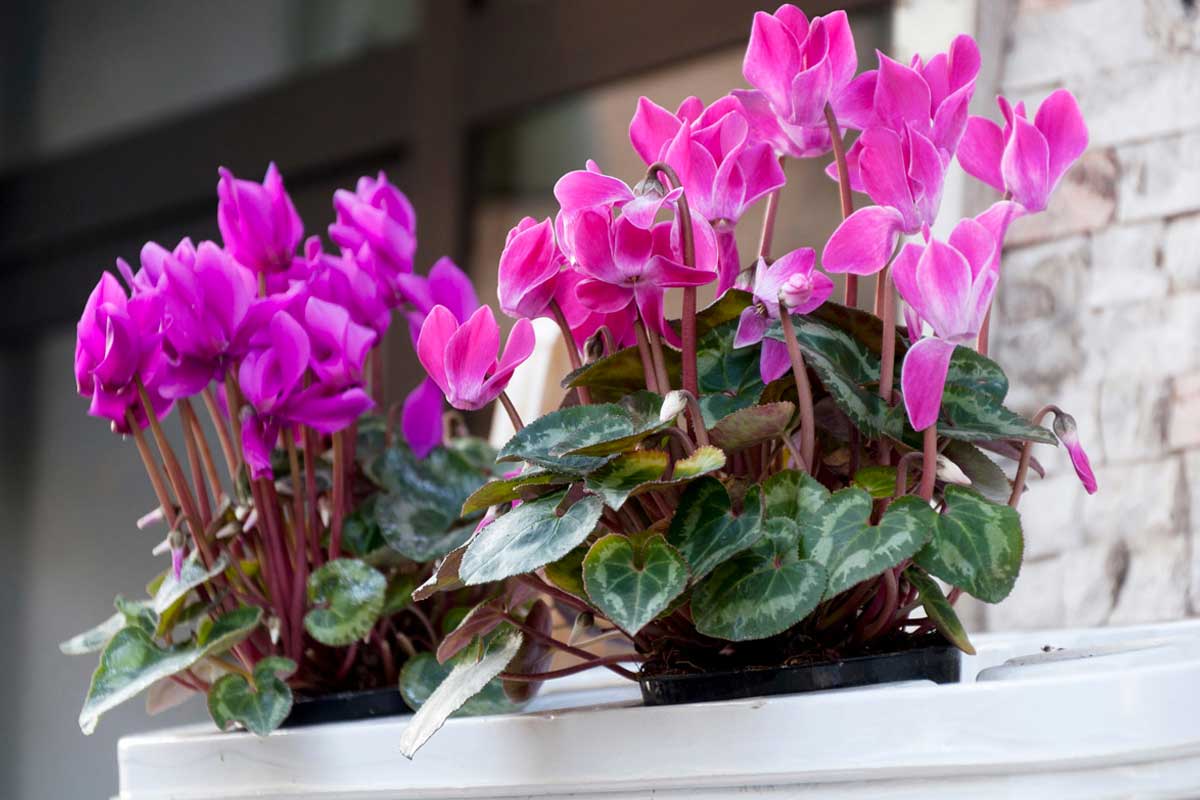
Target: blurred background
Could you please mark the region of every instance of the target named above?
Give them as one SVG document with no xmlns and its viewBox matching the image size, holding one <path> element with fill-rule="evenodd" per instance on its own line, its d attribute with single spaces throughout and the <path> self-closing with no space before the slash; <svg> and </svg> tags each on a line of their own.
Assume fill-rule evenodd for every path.
<svg viewBox="0 0 1200 800">
<path fill-rule="evenodd" d="M 116 741 L 123 733 L 205 718 L 197 703 L 148 719 L 136 701 L 106 716 L 95 736 L 81 737 L 75 720 L 95 660 L 60 656 L 55 643 L 109 616 L 114 593 L 136 594 L 156 566 L 150 552 L 158 537 L 132 525 L 154 503 L 134 450 L 86 412 L 72 385 L 74 323 L 93 283 L 118 255 L 134 261 L 143 241 L 215 238 L 216 166 L 256 179 L 275 159 L 312 234 L 332 219 L 331 192 L 383 168 L 419 209 L 421 269 L 447 253 L 477 276 L 483 300 L 494 301 L 494 269 L 506 231 L 522 216 L 553 214 L 552 183 L 589 157 L 633 184 L 644 168 L 627 143 L 627 126 L 639 94 L 672 108 L 691 93 L 708 102 L 743 84 L 739 68 L 753 10 L 773 3 L 686 0 L 205 0 L 5 0 L 0 37 L 0 368 L 0 497 L 3 576 L 0 798 L 105 798 L 116 792 Z M 1101 625 L 1184 617 L 1200 604 L 1200 204 L 1200 20 L 1193 0 L 824 0 L 799 4 L 812 15 L 848 7 L 865 69 L 877 47 L 901 59 L 941 51 L 959 31 L 976 34 L 985 58 L 972 111 L 996 117 L 995 93 L 1036 102 L 1060 85 L 1076 92 L 1092 133 L 1092 147 L 1061 186 L 1049 212 L 1013 228 L 1004 262 L 992 348 L 1013 382 L 1013 405 L 1027 412 L 1054 401 L 1074 414 L 1097 469 L 1101 494 L 1084 496 L 1061 453 L 1039 452 L 1047 472 L 1022 505 L 1028 554 L 1015 594 L 998 607 L 966 606 L 972 630 Z M 839 220 L 836 187 L 821 176 L 823 162 L 789 162 L 775 249 L 821 245 Z M 996 199 L 963 177 L 948 185 L 941 217 L 950 224 Z M 419 372 L 400 332 L 389 345 L 389 396 L 399 398 Z M 759 222 L 754 214 L 743 225 L 749 249 Z"/>
</svg>

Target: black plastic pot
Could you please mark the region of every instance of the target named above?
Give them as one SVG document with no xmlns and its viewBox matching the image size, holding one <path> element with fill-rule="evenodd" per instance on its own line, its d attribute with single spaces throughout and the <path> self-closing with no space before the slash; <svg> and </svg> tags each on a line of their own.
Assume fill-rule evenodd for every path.
<svg viewBox="0 0 1200 800">
<path fill-rule="evenodd" d="M 380 689 L 337 693 L 313 697 L 296 697 L 291 711 L 282 724 L 283 728 L 298 727 L 333 722 L 340 722 L 410 714 L 411 710 L 395 687 Z"/>
<path fill-rule="evenodd" d="M 772 668 L 759 668 L 728 672 L 667 675 L 639 675 L 639 682 L 644 703 L 653 706 L 738 699 L 752 697 L 787 694 L 913 680 L 931 680 L 937 683 L 954 683 L 960 681 L 960 650 L 950 646 L 929 646 L 894 653 L 854 657 L 838 661 Z"/>
</svg>

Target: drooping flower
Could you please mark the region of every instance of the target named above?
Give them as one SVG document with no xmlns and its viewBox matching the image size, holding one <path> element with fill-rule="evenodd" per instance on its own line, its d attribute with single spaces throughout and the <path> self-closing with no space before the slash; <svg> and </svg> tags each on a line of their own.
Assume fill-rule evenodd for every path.
<svg viewBox="0 0 1200 800">
<path fill-rule="evenodd" d="M 369 246 L 378 264 L 378 276 L 392 292 L 394 306 L 404 299 L 398 278 L 412 273 L 416 242 L 416 216 L 410 201 L 400 190 L 389 182 L 382 170 L 375 179 L 365 176 L 359 179 L 355 192 L 339 189 L 334 196 L 334 206 L 337 216 L 336 222 L 329 227 L 330 238 L 339 246 L 357 254 L 365 243 Z"/>
<path fill-rule="evenodd" d="M 310 274 L 307 282 L 310 295 L 333 303 L 346 309 L 355 323 L 370 328 L 381 341 L 391 323 L 391 293 L 376 277 L 374 252 L 365 243 L 356 254 L 347 250 L 336 256 L 322 252 L 319 237 L 311 237 L 306 245 L 306 260 L 310 265 Z"/>
<path fill-rule="evenodd" d="M 423 459 L 443 441 L 443 419 L 444 399 L 441 390 L 432 379 L 426 378 L 405 399 L 402 409 L 401 429 L 410 448 L 417 457 Z"/>
<path fill-rule="evenodd" d="M 449 309 L 460 323 L 465 322 L 480 306 L 473 284 L 468 275 L 448 257 L 441 257 L 430 270 L 428 276 L 413 274 L 401 276 L 399 283 L 406 301 L 406 315 L 414 348 L 425 319 L 433 308 L 440 305 Z"/>
<path fill-rule="evenodd" d="M 304 320 L 311 344 L 310 364 L 317 380 L 334 385 L 348 385 L 362 380 L 367 356 L 378 340 L 374 331 L 353 321 L 345 307 L 311 296 L 305 304 Z"/>
<path fill-rule="evenodd" d="M 959 161 L 965 171 L 1001 192 L 1011 193 L 1012 198 L 1031 212 L 1044 210 L 1049 197 L 1067 170 L 1087 148 L 1088 132 L 1074 95 L 1065 90 L 1057 90 L 1049 95 L 1037 110 L 1033 123 L 1027 119 L 1023 102 L 1012 106 L 1003 96 L 997 99 L 1005 124 L 1003 128 L 984 117 L 972 117 L 967 121 L 966 130 L 958 151 Z"/>
<path fill-rule="evenodd" d="M 914 314 L 910 319 L 910 336 L 915 336 L 911 326 L 929 327 L 928 335 L 918 339 L 909 350 L 902 365 L 901 382 L 905 405 L 911 423 L 916 430 L 923 430 L 937 421 L 951 357 L 956 346 L 974 344 L 988 309 L 998 280 L 998 273 L 994 266 L 999 244 L 986 227 L 975 219 L 964 219 L 955 228 L 946 243 L 933 238 L 924 246 L 907 244 L 893 264 L 893 276 L 897 290 Z"/>
<path fill-rule="evenodd" d="M 635 149 L 648 165 L 661 160 L 674 169 L 680 180 L 690 207 L 711 224 L 717 236 L 719 257 L 718 295 L 734 284 L 741 268 L 733 229 L 746 210 L 758 200 L 783 186 L 786 180 L 783 171 L 770 146 L 750 137 L 750 128 L 739 103 L 733 96 L 726 96 L 706 108 L 697 97 L 688 97 L 674 114 L 642 96 L 630 127 L 630 137 Z"/>
<path fill-rule="evenodd" d="M 1075 419 L 1071 415 L 1056 410 L 1052 429 L 1067 450 L 1074 469 L 1085 489 L 1089 494 L 1093 494 L 1099 489 L 1087 455 L 1079 441 Z"/>
<path fill-rule="evenodd" d="M 273 162 L 269 166 L 262 184 L 237 178 L 225 167 L 220 168 L 218 187 L 218 223 L 226 248 L 239 263 L 255 272 L 266 273 L 284 272 L 290 269 L 298 246 L 303 237 L 303 225 L 292 201 L 285 190 L 282 178 Z"/>
<path fill-rule="evenodd" d="M 556 300 L 562 309 L 572 333 L 576 346 L 582 350 L 588 340 L 602 327 L 606 327 L 617 349 L 633 345 L 636 340 L 635 326 L 636 322 L 636 309 L 632 307 L 609 313 L 595 311 L 581 302 L 577 288 L 579 283 L 588 279 L 585 274 L 575 269 L 564 269 L 557 283 Z"/>
<path fill-rule="evenodd" d="M 430 311 L 421 329 L 417 344 L 418 359 L 451 405 L 462 410 L 478 410 L 494 400 L 504 391 L 515 369 L 532 354 L 535 342 L 532 324 L 526 319 L 518 320 L 511 331 L 506 348 L 497 361 L 500 344 L 499 328 L 490 307 L 482 306 L 464 323 L 460 324 L 453 312 L 440 304 Z"/>
<path fill-rule="evenodd" d="M 831 149 L 832 141 L 825 117 L 825 104 L 831 105 L 842 127 L 845 106 L 851 101 L 857 58 L 853 39 L 845 12 L 839 11 L 809 21 L 802 11 L 790 4 L 784 4 L 773 15 L 762 12 L 756 13 L 743 66 L 743 75 L 755 90 L 734 90 L 758 139 L 771 143 L 776 154 L 802 158 L 822 155 Z"/>
<path fill-rule="evenodd" d="M 764 383 L 775 381 L 791 368 L 787 347 L 784 343 L 765 336 L 770 320 L 779 320 L 781 295 L 790 312 L 794 314 L 806 314 L 816 309 L 830 296 L 834 287 L 829 277 L 814 269 L 815 253 L 811 248 L 800 248 L 781 257 L 768 267 L 761 259 L 758 265 L 753 290 L 754 303 L 742 311 L 734 340 L 734 348 L 746 347 L 761 342 L 760 375 Z"/>
<path fill-rule="evenodd" d="M 539 223 L 531 217 L 525 217 L 508 233 L 505 246 L 500 257 L 498 273 L 498 295 L 501 310 L 510 317 L 533 319 L 544 315 L 555 295 L 559 274 L 567 261 L 555 243 L 553 223 L 548 218 Z"/>
<path fill-rule="evenodd" d="M 112 421 L 114 431 L 130 433 L 126 412 L 131 409 L 139 427 L 145 427 L 149 421 L 138 392 L 138 381 L 145 386 L 152 405 L 151 412 L 160 418 L 168 412 L 173 402 L 159 394 L 157 381 L 167 363 L 162 348 L 163 301 L 158 292 L 140 292 L 129 298 L 114 275 L 106 271 L 90 294 L 78 324 L 74 368 L 78 393 L 91 401 L 88 414 Z"/>
</svg>

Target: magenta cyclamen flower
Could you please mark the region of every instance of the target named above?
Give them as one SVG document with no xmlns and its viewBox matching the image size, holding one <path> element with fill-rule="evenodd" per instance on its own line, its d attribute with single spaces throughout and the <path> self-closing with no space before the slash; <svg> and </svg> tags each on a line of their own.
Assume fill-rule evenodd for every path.
<svg viewBox="0 0 1200 800">
<path fill-rule="evenodd" d="M 729 95 L 706 108 L 697 97 L 688 97 L 674 114 L 642 96 L 630 127 L 630 137 L 635 149 L 647 164 L 662 160 L 672 167 L 679 177 L 690 207 L 711 224 L 717 235 L 719 251 L 719 294 L 734 284 L 741 268 L 733 228 L 747 209 L 761 198 L 784 185 L 785 175 L 768 143 L 751 139 L 749 125 L 737 100 Z"/>
<path fill-rule="evenodd" d="M 582 350 L 588 340 L 602 327 L 606 327 L 612 336 L 614 345 L 619 348 L 633 345 L 636 340 L 635 326 L 636 322 L 635 308 L 631 307 L 610 313 L 599 312 L 581 303 L 577 289 L 579 283 L 590 279 L 583 273 L 572 268 L 562 272 L 557 283 L 556 300 L 562 309 L 576 345 Z"/>
<path fill-rule="evenodd" d="M 1053 426 L 1053 430 L 1067 450 L 1074 469 L 1085 489 L 1089 494 L 1093 494 L 1099 489 L 1087 455 L 1079 441 L 1075 419 L 1070 415 L 1060 411 L 1056 411 Z"/>
<path fill-rule="evenodd" d="M 1088 132 L 1074 95 L 1065 90 L 1057 90 L 1048 96 L 1038 109 L 1033 122 L 1027 120 L 1024 103 L 1013 106 L 1002 96 L 997 100 L 1005 121 L 1004 128 L 983 117 L 970 117 L 958 153 L 959 162 L 966 172 L 1002 192 L 1010 193 L 1013 199 L 1031 212 L 1045 209 L 1049 197 L 1067 170 L 1087 148 Z"/>
<path fill-rule="evenodd" d="M 984 225 L 973 219 L 964 219 L 956 226 L 947 243 L 934 239 L 923 247 L 911 244 L 905 246 L 893 265 L 893 276 L 898 293 L 911 308 L 910 324 L 931 328 L 931 334 L 914 342 L 902 365 L 901 383 L 905 406 L 914 429 L 922 430 L 936 423 L 938 416 L 951 357 L 957 345 L 974 345 L 999 278 L 994 266 L 999 243 Z"/>
<path fill-rule="evenodd" d="M 355 323 L 370 328 L 380 340 L 390 326 L 392 292 L 376 278 L 374 256 L 368 245 L 364 245 L 357 254 L 345 250 L 338 256 L 322 253 L 319 237 L 311 237 L 306 244 L 306 260 L 309 265 L 308 290 L 311 295 L 345 308 Z"/>
<path fill-rule="evenodd" d="M 452 406 L 464 410 L 478 410 L 494 400 L 504 391 L 515 369 L 532 354 L 535 342 L 532 324 L 526 319 L 519 319 L 512 329 L 503 355 L 497 360 L 500 343 L 499 328 L 490 307 L 482 306 L 464 323 L 460 324 L 453 313 L 444 306 L 436 306 L 431 310 L 422 327 L 417 345 L 418 359 Z"/>
<path fill-rule="evenodd" d="M 501 310 L 510 317 L 533 319 L 544 315 L 555 295 L 559 275 L 566 260 L 556 245 L 553 224 L 549 218 L 539 222 L 530 217 L 525 217 L 509 233 L 499 261 L 498 278 L 498 296 Z"/>
<path fill-rule="evenodd" d="M 480 306 L 474 286 L 469 277 L 449 257 L 444 257 L 435 262 L 427 277 L 414 274 L 402 276 L 400 283 L 408 308 L 406 314 L 413 345 L 416 346 L 420 331 L 429 312 L 438 305 L 446 307 L 460 323 L 465 322 Z"/>
<path fill-rule="evenodd" d="M 400 190 L 389 182 L 385 173 L 380 172 L 376 178 L 364 177 L 359 179 L 355 192 L 338 189 L 333 199 L 338 220 L 328 228 L 330 237 L 337 245 L 357 254 L 364 244 L 368 244 L 378 264 L 378 275 L 393 293 L 397 304 L 403 298 L 397 278 L 412 272 L 416 241 L 416 216 L 410 201 Z"/>
<path fill-rule="evenodd" d="M 140 292 L 130 299 L 113 274 L 105 272 L 89 297 L 77 326 L 77 340 L 74 369 L 79 394 L 91 400 L 88 414 L 111 420 L 115 431 L 130 433 L 126 411 L 132 409 L 138 426 L 145 427 L 149 421 L 140 399 L 137 386 L 139 379 L 146 387 L 155 415 L 159 418 L 169 411 L 172 401 L 164 398 L 158 392 L 157 381 L 166 365 L 162 349 L 163 300 L 157 292 Z"/>
<path fill-rule="evenodd" d="M 845 11 L 839 11 L 809 21 L 802 11 L 790 4 L 784 4 L 774 14 L 756 13 L 743 66 L 744 77 L 756 89 L 749 91 L 735 91 L 758 138 L 771 144 L 777 154 L 803 158 L 824 154 L 830 150 L 832 142 L 824 114 L 826 103 L 831 105 L 840 122 L 844 107 L 849 100 L 858 59 Z"/>
<path fill-rule="evenodd" d="M 239 263 L 252 270 L 264 273 L 283 272 L 290 268 L 298 246 L 303 237 L 303 225 L 293 203 L 285 190 L 282 178 L 273 162 L 269 166 L 262 184 L 236 178 L 228 169 L 221 167 L 218 185 L 218 223 L 226 248 Z"/>
<path fill-rule="evenodd" d="M 754 304 L 742 311 L 734 341 L 734 348 L 745 347 L 761 342 L 760 374 L 764 384 L 776 380 L 788 371 L 790 363 L 787 347 L 783 342 L 765 337 L 770 320 L 779 320 L 781 296 L 790 314 L 806 314 L 816 309 L 830 296 L 834 287 L 829 277 L 814 269 L 815 253 L 811 248 L 800 248 L 781 257 L 768 267 L 761 259 L 758 265 L 753 290 Z"/>
</svg>

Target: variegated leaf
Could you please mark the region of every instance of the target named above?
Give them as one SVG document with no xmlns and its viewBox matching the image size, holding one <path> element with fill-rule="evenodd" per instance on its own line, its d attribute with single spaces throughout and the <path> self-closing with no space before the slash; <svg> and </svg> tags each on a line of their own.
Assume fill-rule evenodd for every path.
<svg viewBox="0 0 1200 800">
<path fill-rule="evenodd" d="M 785 433 L 795 411 L 794 403 L 783 401 L 751 406 L 734 412 L 721 419 L 710 431 L 710 439 L 713 444 L 727 451 L 737 450 L 777 438 Z"/>
<path fill-rule="evenodd" d="M 771 476 L 762 485 L 765 519 L 786 518 L 798 523 L 802 520 L 810 517 L 822 508 L 830 497 L 830 493 L 823 485 L 806 473 L 796 470 L 785 470 Z"/>
<path fill-rule="evenodd" d="M 945 492 L 946 512 L 937 517 L 935 534 L 927 546 L 917 554 L 916 562 L 934 575 L 986 602 L 1001 602 L 1011 591 L 1021 567 L 1023 555 L 1023 537 L 1018 513 L 1008 506 L 990 502 L 971 490 L 956 486 L 947 486 Z"/>
<path fill-rule="evenodd" d="M 609 534 L 596 542 L 589 551 L 583 563 L 583 578 L 588 597 L 609 620 L 630 634 L 635 634 L 664 610 L 686 589 L 688 582 L 688 567 L 680 553 L 668 544 L 661 534 L 636 534 L 632 536 Z"/>
<path fill-rule="evenodd" d="M 309 602 L 313 606 L 303 619 L 305 630 L 322 644 L 335 647 L 347 646 L 363 638 L 370 630 L 382 611 L 387 591 L 387 581 L 384 575 L 362 561 L 355 559 L 338 559 L 326 563 L 309 576 L 307 588 Z"/>
<path fill-rule="evenodd" d="M 461 513 L 465 515 L 486 509 L 491 506 L 522 499 L 522 489 L 541 486 L 564 485 L 572 482 L 576 477 L 536 467 L 513 477 L 489 481 L 471 494 L 463 504 Z"/>
<path fill-rule="evenodd" d="M 712 477 L 703 477 L 690 484 L 681 497 L 667 535 L 668 540 L 683 556 L 690 567 L 693 581 L 698 581 L 725 560 L 754 544 L 761 535 L 761 506 L 758 487 L 751 488 L 746 496 L 742 513 L 734 515 L 730 496 L 721 481 Z"/>
<path fill-rule="evenodd" d="M 640 487 L 661 478 L 668 464 L 669 458 L 667 452 L 656 450 L 639 450 L 622 454 L 612 461 L 586 476 L 585 485 L 590 492 L 601 497 L 607 506 L 615 510 L 620 509 L 631 494 Z"/>
</svg>

